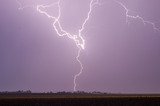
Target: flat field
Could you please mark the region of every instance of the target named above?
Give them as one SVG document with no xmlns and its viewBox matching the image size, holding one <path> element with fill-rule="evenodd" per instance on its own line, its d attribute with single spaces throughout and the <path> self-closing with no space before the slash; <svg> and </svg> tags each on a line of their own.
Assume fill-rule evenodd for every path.
<svg viewBox="0 0 160 106">
<path fill-rule="evenodd" d="M 156 94 L 93 94 L 95 95 L 89 94 L 50 94 L 36 93 L 32 93 L 30 94 L 0 94 L 0 106 L 160 106 L 160 95 Z"/>
</svg>

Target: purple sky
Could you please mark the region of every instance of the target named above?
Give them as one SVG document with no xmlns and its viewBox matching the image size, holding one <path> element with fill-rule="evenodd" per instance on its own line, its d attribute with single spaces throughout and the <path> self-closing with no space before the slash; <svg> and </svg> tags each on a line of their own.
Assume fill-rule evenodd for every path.
<svg viewBox="0 0 160 106">
<path fill-rule="evenodd" d="M 148 24 L 144 25 L 139 19 L 130 19 L 127 25 L 126 20 L 125 11 L 123 7 L 112 0 L 100 0 L 101 6 L 96 6 L 92 12 L 91 17 L 87 24 L 83 33 L 86 42 L 85 49 L 81 54 L 80 59 L 82 61 L 84 69 L 83 72 L 77 80 L 77 90 L 92 91 L 131 93 L 160 93 L 160 32 L 153 30 L 152 25 Z M 47 18 L 46 16 L 39 13 L 33 8 L 26 8 L 23 10 L 18 10 L 19 6 L 15 0 L 0 0 L 0 79 L 0 91 L 30 90 L 35 92 L 44 91 L 73 91 L 73 76 L 78 73 L 81 68 L 75 58 L 78 50 L 73 40 L 66 37 L 58 37 L 52 26 L 52 21 Z M 60 20 L 64 29 L 73 34 L 77 34 L 78 30 L 86 17 L 89 9 L 89 4 L 90 0 L 62 0 L 62 15 Z M 145 19 L 156 23 L 156 27 L 160 26 L 160 0 L 118 0 L 126 5 L 128 9 L 135 11 L 136 12 L 130 12 L 131 15 L 137 14 Z M 36 5 L 44 0 L 36 0 L 33 4 L 32 0 L 28 0 L 27 2 L 22 2 L 23 5 Z M 51 13 L 55 13 L 54 9 Z M 24 1 L 26 0 L 19 0 Z"/>
</svg>

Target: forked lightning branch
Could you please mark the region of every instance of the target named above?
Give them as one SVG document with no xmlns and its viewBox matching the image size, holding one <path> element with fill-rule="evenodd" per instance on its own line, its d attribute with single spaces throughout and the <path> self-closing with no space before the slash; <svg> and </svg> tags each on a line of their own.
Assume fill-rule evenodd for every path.
<svg viewBox="0 0 160 106">
<path fill-rule="evenodd" d="M 82 38 L 82 33 L 85 28 L 85 26 L 90 17 L 90 15 L 92 11 L 93 6 L 97 4 L 98 2 L 98 0 L 94 1 L 96 0 L 91 0 L 90 4 L 89 5 L 89 11 L 87 15 L 87 16 L 82 24 L 81 28 L 78 31 L 78 35 L 73 35 L 68 32 L 64 30 L 63 29 L 59 20 L 61 16 L 61 9 L 60 2 L 61 4 L 60 0 L 59 1 L 53 4 L 47 5 L 37 5 L 37 11 L 42 14 L 46 15 L 47 17 L 52 19 L 54 20 L 53 25 L 54 30 L 56 31 L 57 35 L 62 36 L 66 36 L 74 41 L 78 49 L 78 53 L 77 54 L 76 59 L 79 63 L 81 68 L 79 72 L 79 73 L 74 76 L 74 91 L 76 91 L 76 87 L 77 85 L 76 80 L 79 75 L 80 77 L 80 73 L 81 74 L 83 70 L 83 66 L 79 58 L 81 51 L 81 50 L 85 48 L 85 41 L 83 37 Z M 54 5 L 57 5 L 58 9 L 57 7 L 58 13 L 58 17 L 57 17 L 50 15 L 46 12 L 40 9 L 45 8 L 43 9 L 50 7 Z"/>
<path fill-rule="evenodd" d="M 80 70 L 74 77 L 73 81 L 74 85 L 73 90 L 76 91 L 77 91 L 77 82 L 76 84 L 77 79 L 82 73 L 83 69 L 83 65 L 79 58 L 80 56 L 81 51 L 85 49 L 85 39 L 83 37 L 82 33 L 85 29 L 85 26 L 90 18 L 94 7 L 99 4 L 99 0 L 90 0 L 90 3 L 88 5 L 89 11 L 88 11 L 84 21 L 83 22 L 80 27 L 81 28 L 76 30 L 78 30 L 78 34 L 76 36 L 76 34 L 74 35 L 67 31 L 63 29 L 60 22 L 61 14 L 61 1 L 63 0 L 56 0 L 58 1 L 51 4 L 45 5 L 42 4 L 34 6 L 36 7 L 28 5 L 22 6 L 21 2 L 20 2 L 17 0 L 16 1 L 19 5 L 19 9 L 24 10 L 22 9 L 32 7 L 36 8 L 37 12 L 44 15 L 48 18 L 53 20 L 53 28 L 58 36 L 66 36 L 70 39 L 72 39 L 75 43 L 78 49 L 77 56 L 75 57 L 77 61 L 80 65 Z M 129 15 L 130 10 L 122 3 L 116 0 L 114 0 L 112 1 L 118 4 L 124 9 L 126 17 L 126 22 L 128 22 L 128 18 L 136 19 L 141 21 L 144 25 L 146 24 L 150 24 L 153 28 L 154 30 L 159 31 L 160 31 L 160 28 L 158 27 L 156 27 L 155 23 L 152 22 L 147 20 L 143 20 L 145 19 L 139 15 L 133 16 L 134 15 Z M 51 6 L 56 6 L 57 8 L 58 15 L 56 16 L 51 15 L 46 11 L 44 11 L 48 8 L 53 7 Z"/>
</svg>

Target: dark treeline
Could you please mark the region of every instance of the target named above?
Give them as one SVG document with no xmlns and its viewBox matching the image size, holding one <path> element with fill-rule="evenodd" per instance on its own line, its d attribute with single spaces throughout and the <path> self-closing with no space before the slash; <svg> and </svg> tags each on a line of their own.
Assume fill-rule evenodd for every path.
<svg viewBox="0 0 160 106">
<path fill-rule="evenodd" d="M 95 91 L 91 92 L 78 91 L 74 92 L 68 92 L 64 91 L 60 92 L 51 92 L 53 91 L 47 92 L 41 92 L 37 93 L 33 92 L 30 90 L 19 90 L 17 91 L 4 91 L 0 92 L 0 94 L 52 94 L 65 95 L 69 95 L 78 94 L 87 95 L 92 94 L 92 95 L 96 94 L 94 95 L 101 94 L 110 94 L 112 93 L 107 93 Z"/>
<path fill-rule="evenodd" d="M 33 93 L 29 90 L 24 90 L 26 91 L 22 90 L 17 90 L 19 91 L 1 91 L 0 94 L 15 94 L 28 93 L 28 94 Z"/>
<path fill-rule="evenodd" d="M 144 96 L 150 97 L 153 96 L 160 97 L 160 94 L 133 94 L 117 93 L 109 93 L 96 91 L 90 92 L 79 91 L 73 92 L 62 91 L 60 92 L 51 92 L 53 91 L 45 92 L 33 92 L 30 90 L 19 90 L 17 91 L 2 91 L 0 92 L 0 96 L 5 95 L 42 95 L 47 96 L 45 95 L 50 95 L 57 96 L 55 95 L 59 96 L 57 95 L 62 96 L 141 96 L 139 97 Z"/>
</svg>

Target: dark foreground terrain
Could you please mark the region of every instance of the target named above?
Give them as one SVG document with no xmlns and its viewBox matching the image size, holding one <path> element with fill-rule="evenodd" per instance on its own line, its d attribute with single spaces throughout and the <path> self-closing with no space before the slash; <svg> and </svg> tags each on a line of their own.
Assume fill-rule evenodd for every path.
<svg viewBox="0 0 160 106">
<path fill-rule="evenodd" d="M 0 106 L 160 106 L 160 95 L 133 95 L 115 94 L 75 94 L 71 94 L 73 95 L 67 94 L 36 94 L 30 93 L 32 94 L 0 94 Z"/>
</svg>

